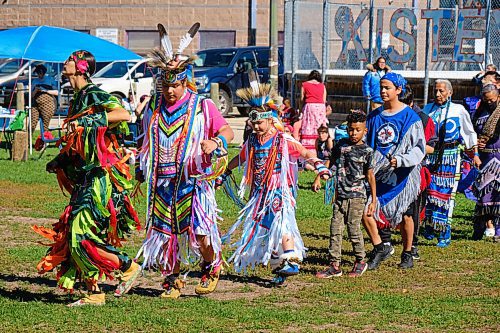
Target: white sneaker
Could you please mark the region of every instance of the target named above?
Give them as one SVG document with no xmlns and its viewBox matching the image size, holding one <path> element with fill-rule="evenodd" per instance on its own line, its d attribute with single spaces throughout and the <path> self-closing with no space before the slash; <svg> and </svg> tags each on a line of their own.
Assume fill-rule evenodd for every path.
<svg viewBox="0 0 500 333">
<path fill-rule="evenodd" d="M 485 233 L 484 231 L 484 236 L 487 237 L 494 237 L 495 235 L 495 229 L 493 228 L 486 228 Z"/>
</svg>

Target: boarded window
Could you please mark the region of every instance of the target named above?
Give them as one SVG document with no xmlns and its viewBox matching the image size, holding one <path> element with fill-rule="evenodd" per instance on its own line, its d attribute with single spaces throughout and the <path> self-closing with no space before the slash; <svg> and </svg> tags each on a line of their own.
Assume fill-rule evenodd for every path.
<svg viewBox="0 0 500 333">
<path fill-rule="evenodd" d="M 127 31 L 127 47 L 131 50 L 139 54 L 144 55 L 154 48 L 159 46 L 160 44 L 158 31 L 154 30 L 148 31 L 144 31 L 134 30 L 132 31 Z"/>
<path fill-rule="evenodd" d="M 236 35 L 236 31 L 199 31 L 200 39 L 200 50 L 211 48 L 232 47 L 236 46 L 235 45 Z"/>
</svg>

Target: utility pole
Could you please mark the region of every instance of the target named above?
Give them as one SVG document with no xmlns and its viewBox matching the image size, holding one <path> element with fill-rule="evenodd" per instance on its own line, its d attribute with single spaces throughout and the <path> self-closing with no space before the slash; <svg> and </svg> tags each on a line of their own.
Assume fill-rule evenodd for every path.
<svg viewBox="0 0 500 333">
<path fill-rule="evenodd" d="M 270 19 L 269 42 L 270 50 L 269 63 L 270 83 L 272 87 L 275 91 L 279 91 L 278 82 L 278 43 L 277 14 L 277 0 L 270 0 Z"/>
<path fill-rule="evenodd" d="M 429 76 L 430 54 L 430 46 L 429 48 L 431 32 L 430 20 L 426 20 L 426 37 L 425 58 L 425 65 L 424 63 L 425 68 L 424 89 L 424 106 L 428 103 L 429 89 Z M 427 0 L 427 9 L 431 9 L 431 0 Z"/>
<path fill-rule="evenodd" d="M 486 23 L 485 44 L 484 65 L 484 69 L 486 72 L 486 67 L 490 62 L 489 58 L 490 48 L 490 44 L 491 14 L 491 0 L 487 0 L 486 3 Z"/>
</svg>

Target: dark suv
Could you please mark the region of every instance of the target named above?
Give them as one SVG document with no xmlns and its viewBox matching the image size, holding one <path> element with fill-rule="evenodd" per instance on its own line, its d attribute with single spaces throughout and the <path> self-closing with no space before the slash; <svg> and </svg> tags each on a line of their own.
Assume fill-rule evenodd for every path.
<svg viewBox="0 0 500 333">
<path fill-rule="evenodd" d="M 241 114 L 246 115 L 248 107 L 235 93 L 237 89 L 248 86 L 248 70 L 252 67 L 258 74 L 261 82 L 269 82 L 269 47 L 262 47 L 252 46 L 238 48 L 234 47 L 230 48 L 222 48 L 202 50 L 197 53 L 198 59 L 196 59 L 194 72 L 198 91 L 200 94 L 208 96 L 210 93 L 210 83 L 219 83 L 219 96 L 220 108 L 223 115 L 228 115 L 231 111 L 233 106 L 236 106 Z M 278 67 L 279 79 L 279 87 L 283 87 L 283 48 L 279 47 L 278 51 L 279 55 Z"/>
</svg>

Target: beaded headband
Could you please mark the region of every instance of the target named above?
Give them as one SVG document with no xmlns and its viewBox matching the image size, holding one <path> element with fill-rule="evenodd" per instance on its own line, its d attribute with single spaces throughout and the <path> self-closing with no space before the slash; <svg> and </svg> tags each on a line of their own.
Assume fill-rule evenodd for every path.
<svg viewBox="0 0 500 333">
<path fill-rule="evenodd" d="M 258 112 L 260 111 L 253 109 L 249 114 L 249 118 L 251 122 L 255 122 L 264 119 L 269 119 L 275 117 L 275 115 L 273 111 Z"/>
</svg>

